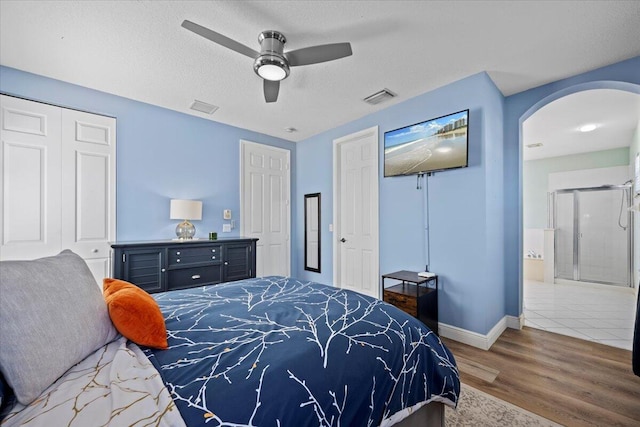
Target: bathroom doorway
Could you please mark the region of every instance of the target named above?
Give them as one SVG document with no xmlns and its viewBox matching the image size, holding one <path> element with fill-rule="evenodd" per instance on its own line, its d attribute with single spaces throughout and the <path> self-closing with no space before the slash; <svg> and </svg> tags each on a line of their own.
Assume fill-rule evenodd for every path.
<svg viewBox="0 0 640 427">
<path fill-rule="evenodd" d="M 634 272 L 634 248 L 633 215 L 629 210 L 633 200 L 632 188 L 629 183 L 634 174 L 631 151 L 637 151 L 638 117 L 640 110 L 640 95 L 620 90 L 608 89 L 589 89 L 559 98 L 540 108 L 523 122 L 522 142 L 523 164 L 523 313 L 525 326 L 532 327 L 631 350 L 636 297 Z"/>
</svg>

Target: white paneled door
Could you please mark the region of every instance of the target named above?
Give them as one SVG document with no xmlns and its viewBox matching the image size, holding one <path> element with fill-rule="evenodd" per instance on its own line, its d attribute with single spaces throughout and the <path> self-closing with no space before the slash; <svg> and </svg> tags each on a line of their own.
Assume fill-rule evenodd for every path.
<svg viewBox="0 0 640 427">
<path fill-rule="evenodd" d="M 110 242 L 115 239 L 115 167 L 115 119 L 78 111 L 63 109 L 62 114 L 62 197 L 62 246 L 75 252 L 85 259 L 94 276 L 102 283 L 101 279 L 110 275 Z"/>
<path fill-rule="evenodd" d="M 103 277 L 110 277 L 110 241 L 115 240 L 115 157 L 116 119 L 2 95 L 1 102 L 1 135 L 2 145 L 0 153 L 1 175 L 0 192 L 0 260 L 31 259 L 54 255 L 65 249 L 70 249 L 84 258 L 101 287 Z"/>
<path fill-rule="evenodd" d="M 356 291 L 378 298 L 380 297 L 379 273 L 378 200 L 378 128 L 375 127 L 334 140 L 334 222 L 334 284 L 339 287 Z"/>
<path fill-rule="evenodd" d="M 241 152 L 241 234 L 245 237 L 258 238 L 256 249 L 256 276 L 280 275 L 290 276 L 290 151 L 247 141 L 242 141 L 240 146 Z"/>
<path fill-rule="evenodd" d="M 0 260 L 29 259 L 52 255 L 59 251 L 61 238 L 60 228 L 61 208 L 60 192 L 61 188 L 60 168 L 51 168 L 51 164 L 60 164 L 61 152 L 61 113 L 60 108 L 2 95 L 1 112 L 2 117 L 0 162 L 2 166 L 1 177 L 2 182 L 0 199 L 1 231 Z"/>
</svg>

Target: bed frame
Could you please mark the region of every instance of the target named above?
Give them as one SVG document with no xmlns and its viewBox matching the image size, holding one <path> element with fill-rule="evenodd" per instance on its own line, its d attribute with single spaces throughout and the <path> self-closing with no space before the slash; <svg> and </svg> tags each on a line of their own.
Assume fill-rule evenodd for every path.
<svg viewBox="0 0 640 427">
<path fill-rule="evenodd" d="M 394 427 L 430 427 L 432 426 L 445 427 L 445 404 L 438 402 L 431 402 L 393 426 Z"/>
</svg>

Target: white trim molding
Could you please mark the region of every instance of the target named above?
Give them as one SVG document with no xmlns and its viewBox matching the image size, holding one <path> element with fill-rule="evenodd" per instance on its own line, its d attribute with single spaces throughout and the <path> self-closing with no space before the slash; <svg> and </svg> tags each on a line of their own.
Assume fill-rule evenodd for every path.
<svg viewBox="0 0 640 427">
<path fill-rule="evenodd" d="M 510 315 L 505 316 L 506 320 L 506 324 L 507 328 L 516 329 L 521 330 L 524 325 L 524 314 L 522 313 L 518 316 L 508 316 Z"/>
<path fill-rule="evenodd" d="M 440 336 L 447 338 L 478 348 L 488 351 L 495 342 L 506 329 L 508 327 L 514 329 L 521 329 L 524 318 L 522 314 L 518 317 L 512 316 L 505 316 L 485 335 L 439 322 L 439 328 Z"/>
</svg>

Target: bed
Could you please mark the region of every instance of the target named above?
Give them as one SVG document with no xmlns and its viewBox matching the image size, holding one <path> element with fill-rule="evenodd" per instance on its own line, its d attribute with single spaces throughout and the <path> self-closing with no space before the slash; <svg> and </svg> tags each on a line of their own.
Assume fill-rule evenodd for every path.
<svg viewBox="0 0 640 427">
<path fill-rule="evenodd" d="M 152 295 L 164 318 L 168 349 L 157 349 L 137 345 L 115 331 L 106 331 L 103 344 L 94 349 L 44 388 L 38 396 L 25 404 L 14 401 L 4 408 L 1 426 L 84 425 L 237 426 L 381 426 L 443 425 L 444 405 L 456 407 L 460 386 L 455 359 L 437 336 L 418 320 L 377 299 L 313 282 L 274 276 L 169 292 Z M 0 370 L 7 380 L 12 367 L 3 351 L 7 348 L 5 325 L 0 323 Z M 3 261 L 0 265 L 0 292 L 13 293 L 7 290 L 10 273 L 24 267 Z M 6 302 L 0 301 L 0 322 L 11 321 L 5 315 Z"/>
</svg>

